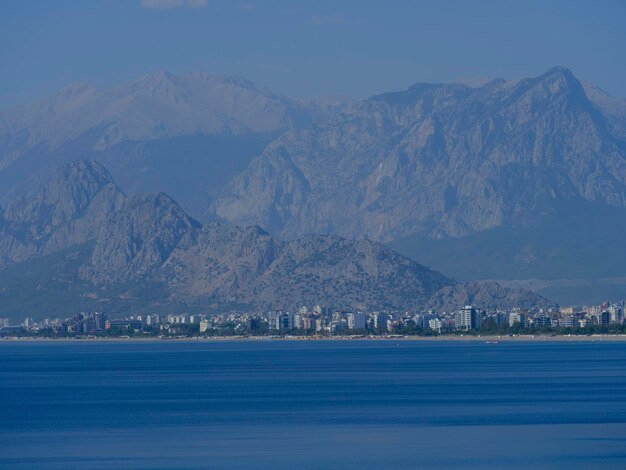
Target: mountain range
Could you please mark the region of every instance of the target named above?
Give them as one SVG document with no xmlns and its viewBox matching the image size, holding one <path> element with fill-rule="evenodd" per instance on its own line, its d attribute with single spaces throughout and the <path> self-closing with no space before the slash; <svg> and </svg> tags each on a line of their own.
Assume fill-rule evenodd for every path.
<svg viewBox="0 0 626 470">
<path fill-rule="evenodd" d="M 359 102 L 335 98 L 292 100 L 238 77 L 195 73 L 180 77 L 161 71 L 103 91 L 84 85 L 72 85 L 50 98 L 0 112 L 0 200 L 6 208 L 38 187 L 67 162 L 88 157 L 104 164 L 126 193 L 167 192 L 201 222 L 257 226 L 288 243 L 313 235 L 375 240 L 408 257 L 463 280 L 497 280 L 517 285 L 526 280 L 538 286 L 537 280 L 578 280 L 574 289 L 555 284 L 543 292 L 560 301 L 583 302 L 623 293 L 624 284 L 597 284 L 596 278 L 624 278 L 626 271 L 626 103 L 579 79 L 567 68 L 556 67 L 537 77 L 513 81 L 498 79 L 475 85 L 448 83 L 413 85 L 403 91 L 384 93 Z"/>
<path fill-rule="evenodd" d="M 271 236 L 256 226 L 241 227 L 218 223 L 202 224 L 189 216 L 173 199 L 162 193 L 127 195 L 120 190 L 104 167 L 90 159 L 67 164 L 41 188 L 10 203 L 0 217 L 0 298 L 4 315 L 37 317 L 61 315 L 80 309 L 96 309 L 118 314 L 143 310 L 169 312 L 181 309 L 206 312 L 229 308 L 245 309 L 292 308 L 299 305 L 328 304 L 338 307 L 372 309 L 410 309 L 432 307 L 451 310 L 472 301 L 495 307 L 552 305 L 549 301 L 529 291 L 503 288 L 495 284 L 483 283 L 460 284 L 405 257 L 378 243 L 367 240 L 352 241 L 335 236 L 309 236 L 286 242 Z"/>
</svg>

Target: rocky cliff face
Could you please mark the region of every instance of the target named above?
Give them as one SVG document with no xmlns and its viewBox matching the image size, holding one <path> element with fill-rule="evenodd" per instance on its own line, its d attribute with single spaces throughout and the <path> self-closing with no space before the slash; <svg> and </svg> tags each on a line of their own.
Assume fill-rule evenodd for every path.
<svg viewBox="0 0 626 470">
<path fill-rule="evenodd" d="M 559 66 L 538 77 L 514 82 L 495 80 L 476 88 L 455 84 L 417 84 L 404 91 L 380 95 L 354 105 L 315 126 L 288 131 L 270 145 L 224 188 L 212 204 L 212 213 L 235 224 L 256 224 L 287 239 L 310 233 L 337 234 L 348 238 L 365 237 L 386 243 L 406 255 L 467 279 L 623 276 L 626 261 L 619 233 L 626 217 L 626 143 L 624 136 L 626 105 L 589 86 L 583 87 L 570 71 Z M 599 214 L 616 224 L 613 229 L 602 230 Z M 584 256 L 584 246 L 593 248 L 593 257 Z M 492 257 L 494 247 L 500 255 Z"/>
<path fill-rule="evenodd" d="M 621 208 L 626 206 L 626 158 L 623 147 L 610 132 L 604 118 L 588 99 L 583 88 L 568 69 L 555 68 L 542 76 L 512 84 L 497 79 L 477 89 L 456 85 L 415 85 L 406 91 L 376 96 L 319 126 L 288 132 L 272 144 L 225 188 L 224 195 L 214 203 L 215 214 L 235 223 L 255 223 L 288 238 L 314 232 L 333 233 L 348 237 L 367 236 L 380 241 L 389 241 L 416 234 L 425 234 L 432 237 L 462 236 L 511 223 L 525 223 L 544 211 L 550 211 L 555 201 L 583 199 Z"/>
<path fill-rule="evenodd" d="M 498 79 L 474 87 L 460 84 L 416 84 L 403 91 L 383 94 L 355 103 L 339 99 L 294 101 L 237 77 L 217 77 L 197 73 L 179 77 L 161 71 L 104 91 L 77 84 L 46 100 L 0 112 L 0 200 L 10 218 L 16 198 L 41 184 L 61 163 L 90 156 L 106 165 L 123 191 L 130 193 L 168 193 L 197 220 L 259 226 L 275 236 L 292 241 L 311 234 L 337 235 L 352 239 L 366 238 L 381 242 L 407 256 L 464 279 L 593 278 L 624 275 L 626 251 L 622 249 L 626 214 L 626 101 L 613 98 L 591 84 L 581 84 L 569 70 L 559 66 L 538 77 L 511 82 Z M 41 249 L 25 239 L 4 237 L 6 259 L 16 259 Z M 68 227 L 78 241 L 82 227 Z M 56 238 L 70 237 L 55 228 Z M 44 226 L 30 228 L 41 235 Z"/>
<path fill-rule="evenodd" d="M 92 161 L 84 160 L 62 168 L 60 172 L 42 188 L 25 197 L 17 199 L 8 205 L 3 215 L 4 226 L 0 226 L 0 269 L 8 265 L 59 251 L 71 246 L 88 242 L 96 237 L 101 227 L 106 225 L 111 216 L 121 209 L 125 197 L 115 185 L 108 172 L 100 165 Z"/>
<path fill-rule="evenodd" d="M 233 76 L 214 76 L 198 73 L 179 77 L 163 71 L 145 75 L 134 81 L 109 89 L 100 90 L 83 84 L 72 84 L 56 95 L 39 102 L 2 111 L 0 115 L 0 170 L 38 146 L 44 146 L 51 151 L 68 142 L 90 134 L 92 148 L 103 150 L 125 140 L 138 140 L 143 141 L 196 133 L 211 134 L 239 134 L 267 132 L 291 127 L 304 113 L 296 103 L 239 77 Z"/>
<path fill-rule="evenodd" d="M 263 87 L 237 76 L 215 76 L 197 72 L 181 76 L 162 71 L 143 76 L 136 80 L 106 89 L 99 89 L 83 84 L 72 84 L 53 96 L 33 103 L 0 111 L 0 200 L 6 202 L 39 186 L 65 163 L 88 157 L 105 163 L 125 192 L 167 191 L 199 215 L 205 211 L 217 189 L 245 167 L 269 142 L 288 129 L 309 125 L 345 105 L 343 100 L 320 100 L 297 101 L 278 95 Z"/>
<path fill-rule="evenodd" d="M 65 166 L 58 176 L 31 196 L 18 200 L 4 211 L 0 235 L 0 257 L 3 261 L 0 299 L 15 311 L 35 315 L 44 313 L 32 311 L 34 303 L 59 312 L 74 305 L 120 311 L 134 305 L 164 309 L 185 306 L 207 309 L 235 305 L 245 308 L 291 308 L 299 304 L 321 303 L 347 307 L 407 309 L 426 305 L 442 289 L 453 289 L 437 295 L 453 305 L 456 282 L 408 259 L 377 243 L 365 240 L 353 241 L 331 236 L 312 236 L 287 242 L 274 238 L 255 226 L 239 227 L 214 223 L 203 225 L 191 218 L 169 197 L 161 193 L 127 196 L 119 191 L 104 168 L 93 161 L 81 161 Z M 463 291 L 488 305 L 491 301 L 482 285 L 464 287 Z M 499 288 L 496 300 L 500 304 L 516 300 L 516 291 Z M 528 293 L 528 303 L 548 304 L 547 300 Z M 30 292 L 27 298 L 20 297 L 26 291 Z"/>
</svg>

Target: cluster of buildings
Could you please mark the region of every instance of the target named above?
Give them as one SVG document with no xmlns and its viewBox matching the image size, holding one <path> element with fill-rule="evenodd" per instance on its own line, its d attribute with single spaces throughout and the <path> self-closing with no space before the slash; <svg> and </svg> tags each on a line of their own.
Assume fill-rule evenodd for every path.
<svg viewBox="0 0 626 470">
<path fill-rule="evenodd" d="M 581 307 L 571 306 L 552 309 L 536 309 L 536 310 L 516 308 L 508 310 L 478 310 L 472 306 L 467 306 L 456 312 L 440 315 L 432 311 L 423 317 L 423 326 L 426 327 L 426 320 L 430 329 L 440 333 L 444 331 L 488 329 L 513 329 L 517 330 L 549 328 L 556 329 L 581 329 L 591 327 L 608 327 L 612 325 L 624 325 L 626 319 L 624 314 L 626 307 L 626 302 L 617 303 L 605 303 L 595 306 L 585 306 Z"/>
<path fill-rule="evenodd" d="M 384 311 L 338 310 L 317 305 L 311 307 L 303 306 L 293 312 L 280 310 L 259 313 L 237 312 L 210 315 L 198 314 L 140 314 L 121 319 L 110 319 L 103 312 L 84 312 L 65 319 L 46 319 L 38 322 L 28 317 L 20 325 L 13 325 L 5 318 L 0 318 L 0 334 L 49 332 L 55 335 L 93 335 L 135 333 L 158 335 L 196 334 L 222 336 L 248 334 L 257 335 L 315 334 L 326 335 L 359 334 L 437 334 L 470 331 L 501 332 L 543 328 L 578 329 L 625 324 L 625 303 L 606 303 L 595 306 L 576 307 L 572 306 L 545 310 L 539 309 L 482 310 L 469 305 L 452 312 L 438 312 L 431 310 L 416 312 Z"/>
<path fill-rule="evenodd" d="M 508 319 L 509 326 L 513 326 L 517 323 L 522 328 L 542 327 L 563 328 L 583 328 L 594 326 L 607 327 L 613 325 L 623 325 L 626 319 L 624 314 L 626 307 L 626 302 L 623 301 L 619 303 L 611 303 L 607 302 L 596 306 L 586 306 L 580 307 L 570 306 L 557 309 L 532 313 L 521 309 L 515 309 L 509 314 Z"/>
</svg>

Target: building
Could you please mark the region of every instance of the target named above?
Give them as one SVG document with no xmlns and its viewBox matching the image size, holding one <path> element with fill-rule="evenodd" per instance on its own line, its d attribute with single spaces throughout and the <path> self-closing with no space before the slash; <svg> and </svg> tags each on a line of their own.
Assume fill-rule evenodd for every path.
<svg viewBox="0 0 626 470">
<path fill-rule="evenodd" d="M 294 329 L 294 315 L 289 312 L 277 311 L 279 312 L 269 312 L 268 317 L 269 329 L 272 331 L 289 331 Z"/>
<path fill-rule="evenodd" d="M 543 314 L 541 314 L 534 317 L 532 325 L 535 327 L 551 327 L 552 325 L 552 320 L 550 316 Z"/>
<path fill-rule="evenodd" d="M 373 329 L 379 330 L 382 331 L 386 331 L 387 329 L 387 324 L 388 316 L 386 313 L 378 312 L 374 312 L 372 315 L 372 325 Z"/>
<path fill-rule="evenodd" d="M 437 333 L 441 333 L 443 325 L 442 321 L 438 318 L 435 317 L 428 320 L 428 325 L 430 329 L 437 332 Z"/>
<path fill-rule="evenodd" d="M 609 320 L 611 324 L 621 324 L 623 320 L 623 313 L 622 309 L 619 305 L 613 304 L 607 308 L 607 309 L 610 315 L 610 319 Z"/>
<path fill-rule="evenodd" d="M 328 329 L 331 334 L 340 334 L 344 332 L 348 327 L 347 322 L 342 320 L 338 320 L 340 321 L 331 321 Z"/>
<path fill-rule="evenodd" d="M 508 325 L 509 319 L 509 315 L 505 312 L 496 312 L 492 317 L 498 327 L 506 325 Z"/>
<path fill-rule="evenodd" d="M 205 319 L 204 319 L 200 321 L 199 326 L 199 332 L 202 333 L 206 332 L 209 328 L 210 327 L 210 323 L 209 320 Z"/>
<path fill-rule="evenodd" d="M 93 334 L 105 330 L 106 328 L 107 317 L 105 313 L 97 312 L 81 312 L 74 315 L 64 323 L 64 328 L 69 332 L 76 333 Z"/>
<path fill-rule="evenodd" d="M 480 327 L 480 320 L 478 312 L 475 307 L 468 305 L 458 312 L 455 319 L 457 329 L 467 330 L 476 329 Z"/>
<path fill-rule="evenodd" d="M 526 323 L 526 319 L 525 315 L 522 311 L 518 310 L 513 310 L 513 311 L 509 313 L 509 316 L 508 321 L 509 327 L 513 327 L 516 323 L 520 325 L 522 327 L 524 327 Z"/>
<path fill-rule="evenodd" d="M 104 313 L 99 312 L 95 312 L 93 315 L 93 323 L 96 331 L 103 331 L 105 328 L 105 324 L 107 319 L 107 315 Z"/>
<path fill-rule="evenodd" d="M 105 329 L 109 330 L 114 328 L 128 331 L 137 330 L 142 330 L 142 322 L 137 320 L 107 320 L 105 324 Z"/>
<path fill-rule="evenodd" d="M 611 315 L 609 311 L 608 310 L 604 310 L 599 314 L 598 319 L 598 324 L 601 326 L 608 326 L 610 323 Z"/>
<path fill-rule="evenodd" d="M 167 315 L 166 319 L 167 323 L 174 324 L 185 324 L 189 323 L 189 319 L 188 315 L 184 314 L 178 315 L 169 314 L 171 315 Z"/>
<path fill-rule="evenodd" d="M 316 323 L 319 319 L 321 322 L 321 318 L 312 316 L 307 316 L 303 318 L 303 329 L 307 331 L 315 330 L 316 328 Z"/>
<path fill-rule="evenodd" d="M 362 312 L 351 312 L 347 314 L 348 330 L 365 330 L 366 326 L 366 315 Z"/>
<path fill-rule="evenodd" d="M 261 319 L 256 317 L 251 317 L 249 320 L 249 329 L 252 331 L 259 331 L 261 328 Z"/>
</svg>

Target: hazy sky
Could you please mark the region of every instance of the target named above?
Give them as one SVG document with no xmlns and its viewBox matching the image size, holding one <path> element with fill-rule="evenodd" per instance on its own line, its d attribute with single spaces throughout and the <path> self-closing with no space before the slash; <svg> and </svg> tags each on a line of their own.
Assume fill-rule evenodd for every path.
<svg viewBox="0 0 626 470">
<path fill-rule="evenodd" d="M 72 81 L 85 81 L 97 86 L 109 86 L 161 68 L 178 74 L 196 70 L 219 74 L 238 74 L 270 87 L 276 92 L 297 98 L 330 93 L 361 98 L 379 92 L 401 89 L 417 81 L 446 81 L 462 78 L 493 77 L 514 78 L 537 75 L 555 65 L 568 65 L 579 78 L 590 80 L 615 95 L 626 97 L 626 1 L 500 1 L 271 1 L 151 0 L 54 1 L 0 0 L 0 108 L 48 95 Z"/>
</svg>

